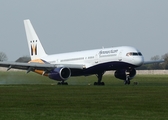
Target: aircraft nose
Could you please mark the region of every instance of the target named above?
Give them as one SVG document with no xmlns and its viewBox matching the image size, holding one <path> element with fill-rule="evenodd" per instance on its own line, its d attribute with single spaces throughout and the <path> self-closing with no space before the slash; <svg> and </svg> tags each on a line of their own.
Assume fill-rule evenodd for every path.
<svg viewBox="0 0 168 120">
<path fill-rule="evenodd" d="M 144 62 L 144 60 L 143 56 L 138 56 L 140 57 L 137 57 L 135 61 L 134 61 L 137 66 L 141 66 Z"/>
</svg>

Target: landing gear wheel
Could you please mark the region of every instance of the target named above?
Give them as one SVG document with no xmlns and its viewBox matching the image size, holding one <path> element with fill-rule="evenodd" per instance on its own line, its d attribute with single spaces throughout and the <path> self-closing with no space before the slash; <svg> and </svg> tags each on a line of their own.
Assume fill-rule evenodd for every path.
<svg viewBox="0 0 168 120">
<path fill-rule="evenodd" d="M 105 85 L 104 82 L 99 82 L 101 83 L 95 82 L 94 81 L 94 85 L 103 85 L 101 86 Z"/>
<path fill-rule="evenodd" d="M 130 84 L 130 80 L 126 82 L 128 83 L 127 84 L 129 85 Z"/>
<path fill-rule="evenodd" d="M 94 85 L 102 86 L 105 85 L 104 82 L 101 82 L 103 74 L 104 74 L 104 72 L 100 72 L 97 74 L 96 75 L 98 79 L 98 82 L 94 82 Z"/>
<path fill-rule="evenodd" d="M 130 80 L 127 81 L 126 79 L 124 83 L 125 85 L 128 84 L 129 85 L 130 84 Z"/>
<path fill-rule="evenodd" d="M 68 85 L 68 83 L 66 82 L 58 82 L 57 85 Z"/>
</svg>

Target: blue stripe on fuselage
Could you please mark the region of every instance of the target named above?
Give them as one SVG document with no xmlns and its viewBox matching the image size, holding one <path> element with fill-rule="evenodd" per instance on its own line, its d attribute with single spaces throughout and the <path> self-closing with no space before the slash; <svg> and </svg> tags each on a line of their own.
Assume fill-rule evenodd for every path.
<svg viewBox="0 0 168 120">
<path fill-rule="evenodd" d="M 88 75 L 95 74 L 106 71 L 113 70 L 124 69 L 128 69 L 130 67 L 134 68 L 139 67 L 125 62 L 113 61 L 114 62 L 110 62 L 98 64 L 96 65 L 83 70 L 81 70 L 77 71 L 79 70 L 70 71 L 72 72 L 71 75 L 74 76 Z"/>
</svg>

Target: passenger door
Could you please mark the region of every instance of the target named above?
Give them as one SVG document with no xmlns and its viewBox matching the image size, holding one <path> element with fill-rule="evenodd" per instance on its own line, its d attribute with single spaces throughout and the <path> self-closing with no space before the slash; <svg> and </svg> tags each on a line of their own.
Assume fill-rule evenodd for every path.
<svg viewBox="0 0 168 120">
<path fill-rule="evenodd" d="M 118 60 L 121 61 L 122 61 L 122 50 L 120 50 L 118 54 Z"/>
</svg>

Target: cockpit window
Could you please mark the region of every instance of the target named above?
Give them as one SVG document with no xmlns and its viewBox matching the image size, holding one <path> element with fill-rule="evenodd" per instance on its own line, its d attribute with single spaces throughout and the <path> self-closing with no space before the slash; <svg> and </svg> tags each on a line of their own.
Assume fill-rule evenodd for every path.
<svg viewBox="0 0 168 120">
<path fill-rule="evenodd" d="M 141 52 L 130 52 L 125 55 L 127 56 L 142 56 Z"/>
<path fill-rule="evenodd" d="M 138 53 L 133 53 L 133 56 L 138 56 Z"/>
<path fill-rule="evenodd" d="M 138 52 L 139 55 L 142 56 L 141 52 Z"/>
</svg>

